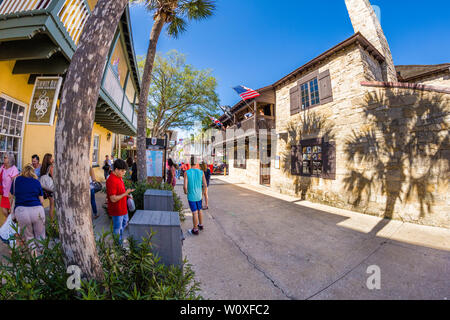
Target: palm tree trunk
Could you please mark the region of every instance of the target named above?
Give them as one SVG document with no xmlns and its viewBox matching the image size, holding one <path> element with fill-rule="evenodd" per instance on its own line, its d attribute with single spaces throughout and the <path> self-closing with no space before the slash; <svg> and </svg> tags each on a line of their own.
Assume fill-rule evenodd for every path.
<svg viewBox="0 0 450 320">
<path fill-rule="evenodd" d="M 102 280 L 103 276 L 102 267 L 97 253 L 91 217 L 89 177 L 89 158 L 95 110 L 97 104 L 101 81 L 107 57 L 117 26 L 128 0 L 99 0 L 93 12 L 85 25 L 80 42 L 69 67 L 62 92 L 55 136 L 55 196 L 60 236 L 66 264 L 80 266 L 82 278 Z"/>
<path fill-rule="evenodd" d="M 150 37 L 150 41 L 147 53 L 141 87 L 141 90 L 139 98 L 138 121 L 137 126 L 137 165 L 138 181 L 147 181 L 146 158 L 146 139 L 147 115 L 148 97 L 156 51 L 157 43 L 163 27 L 165 23 L 165 16 L 162 14 L 156 14 Z"/>
</svg>

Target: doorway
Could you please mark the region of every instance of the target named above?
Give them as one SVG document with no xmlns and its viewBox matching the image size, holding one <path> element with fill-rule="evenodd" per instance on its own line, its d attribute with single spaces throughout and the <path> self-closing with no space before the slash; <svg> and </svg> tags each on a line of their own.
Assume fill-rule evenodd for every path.
<svg viewBox="0 0 450 320">
<path fill-rule="evenodd" d="M 264 186 L 270 186 L 270 169 L 271 165 L 270 161 L 271 157 L 271 145 L 270 143 L 265 146 L 261 146 L 260 153 L 260 184 Z"/>
</svg>

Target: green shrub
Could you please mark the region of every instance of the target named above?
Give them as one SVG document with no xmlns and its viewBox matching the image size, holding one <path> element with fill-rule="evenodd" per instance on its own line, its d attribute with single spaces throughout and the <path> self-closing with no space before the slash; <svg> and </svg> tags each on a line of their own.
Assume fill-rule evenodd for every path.
<svg viewBox="0 0 450 320">
<path fill-rule="evenodd" d="M 112 241 L 112 231 L 101 235 L 97 241 L 97 247 L 104 274 L 104 281 L 82 281 L 80 290 L 69 290 L 67 286 L 67 280 L 70 274 L 66 273 L 66 269 L 63 259 L 63 252 L 60 244 L 47 239 L 40 241 L 43 247 L 42 254 L 36 258 L 32 256 L 27 246 L 18 247 L 12 246 L 10 257 L 4 257 L 6 261 L 0 263 L 0 275 L 3 280 L 0 286 L 0 299 L 55 300 L 68 300 L 75 299 L 94 300 L 113 299 L 134 300 L 181 299 L 185 300 L 202 299 L 199 293 L 199 283 L 194 280 L 194 273 L 185 259 L 183 268 L 169 267 L 159 263 L 159 259 L 151 253 L 151 239 L 143 239 L 142 243 L 138 244 L 130 238 L 129 243 L 129 249 L 123 248 L 117 241 Z"/>
</svg>

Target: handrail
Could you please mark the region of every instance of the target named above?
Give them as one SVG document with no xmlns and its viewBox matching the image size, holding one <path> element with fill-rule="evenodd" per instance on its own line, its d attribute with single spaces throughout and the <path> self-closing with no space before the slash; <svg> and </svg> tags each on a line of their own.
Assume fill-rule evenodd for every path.
<svg viewBox="0 0 450 320">
<path fill-rule="evenodd" d="M 13 13 L 29 11 L 38 10 L 43 10 L 48 8 L 52 0 L 4 0 L 0 5 L 0 15 L 12 14 Z"/>
<path fill-rule="evenodd" d="M 90 10 L 84 0 L 66 0 L 64 4 L 58 12 L 58 16 L 66 29 L 70 37 L 71 37 L 75 44 L 78 44 L 82 31 L 87 20 L 90 14 Z"/>
</svg>

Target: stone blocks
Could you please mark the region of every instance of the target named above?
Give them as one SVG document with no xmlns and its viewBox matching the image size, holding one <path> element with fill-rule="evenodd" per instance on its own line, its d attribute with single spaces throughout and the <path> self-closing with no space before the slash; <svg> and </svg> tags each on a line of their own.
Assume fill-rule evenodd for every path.
<svg viewBox="0 0 450 320">
<path fill-rule="evenodd" d="M 172 191 L 168 190 L 162 190 L 150 189 L 145 192 L 144 197 L 144 206 L 145 210 L 160 211 L 174 211 L 174 204 L 173 195 Z"/>
<path fill-rule="evenodd" d="M 181 231 L 179 215 L 178 212 L 157 211 L 139 210 L 138 209 L 129 223 L 129 233 L 136 241 L 141 242 L 143 237 L 148 238 L 153 231 L 154 233 L 151 241 L 154 247 L 154 254 L 157 254 L 161 259 L 160 261 L 166 265 L 174 265 L 180 267 L 182 264 L 182 242 L 183 236 Z"/>
</svg>

